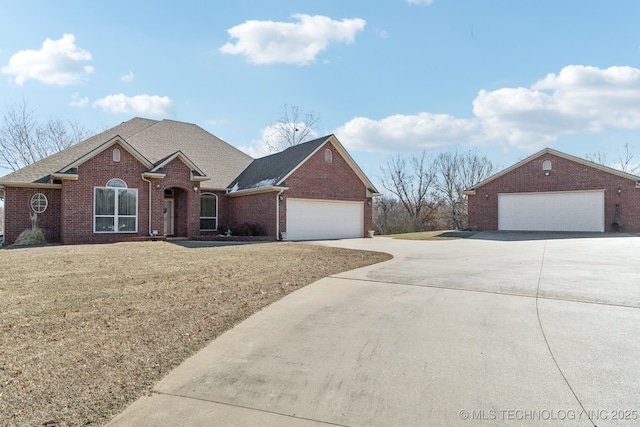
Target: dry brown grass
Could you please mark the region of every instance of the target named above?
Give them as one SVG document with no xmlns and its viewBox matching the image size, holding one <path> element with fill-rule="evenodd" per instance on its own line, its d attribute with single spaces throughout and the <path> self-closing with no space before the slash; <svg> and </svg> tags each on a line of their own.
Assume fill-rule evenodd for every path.
<svg viewBox="0 0 640 427">
<path fill-rule="evenodd" d="M 0 425 L 102 425 L 146 392 L 172 369 L 217 336 L 248 316 L 285 295 L 322 277 L 389 259 L 390 255 L 290 243 L 275 243 L 222 247 L 189 248 L 166 242 L 142 242 L 103 245 L 54 246 L 0 251 Z"/>
</svg>

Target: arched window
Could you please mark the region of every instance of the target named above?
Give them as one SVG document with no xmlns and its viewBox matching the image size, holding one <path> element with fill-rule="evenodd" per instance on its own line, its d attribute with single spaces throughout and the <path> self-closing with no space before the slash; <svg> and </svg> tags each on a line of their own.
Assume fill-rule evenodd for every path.
<svg viewBox="0 0 640 427">
<path fill-rule="evenodd" d="M 542 169 L 545 171 L 550 171 L 552 168 L 552 164 L 550 160 L 545 160 L 542 165 Z"/>
<path fill-rule="evenodd" d="M 116 148 L 113 151 L 113 161 L 116 162 L 120 162 L 121 157 L 120 150 Z"/>
<path fill-rule="evenodd" d="M 114 178 L 109 180 L 104 187 L 98 187 L 94 188 L 94 233 L 110 233 L 137 232 L 137 211 L 138 189 L 128 189 L 126 184 L 123 180 Z"/>
<path fill-rule="evenodd" d="M 36 193 L 31 197 L 30 204 L 31 208 L 34 212 L 39 214 L 44 212 L 48 206 L 48 201 L 45 195 L 41 193 Z"/>
<path fill-rule="evenodd" d="M 332 152 L 331 150 L 327 148 L 324 153 L 324 159 L 325 163 L 332 163 Z"/>
<path fill-rule="evenodd" d="M 119 179 L 111 179 L 107 182 L 106 187 L 126 188 L 127 188 L 127 185 L 123 180 Z"/>
<path fill-rule="evenodd" d="M 212 194 L 205 193 L 200 196 L 200 231 L 213 231 L 217 230 L 218 225 L 217 223 L 218 199 L 216 195 Z"/>
</svg>

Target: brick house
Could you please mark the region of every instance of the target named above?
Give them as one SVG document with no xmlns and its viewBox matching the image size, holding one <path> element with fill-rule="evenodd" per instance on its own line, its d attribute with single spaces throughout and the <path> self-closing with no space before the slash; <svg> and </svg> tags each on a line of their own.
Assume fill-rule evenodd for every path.
<svg viewBox="0 0 640 427">
<path fill-rule="evenodd" d="M 609 231 L 640 232 L 640 177 L 601 165 L 547 148 L 492 176 L 465 191 L 468 198 L 468 227 L 475 230 L 583 231 L 602 232 Z"/>
<path fill-rule="evenodd" d="M 0 195 L 5 201 L 5 244 L 12 244 L 22 231 L 31 227 L 31 216 L 35 215 L 48 240 L 65 244 L 125 241 L 171 236 L 198 239 L 220 238 L 227 228 L 247 223 L 263 231 L 267 240 L 283 239 L 300 240 L 365 237 L 372 226 L 372 198 L 380 194 L 333 134 L 295 146 L 276 154 L 255 160 L 196 125 L 175 121 L 134 118 L 33 164 L 0 178 Z"/>
</svg>

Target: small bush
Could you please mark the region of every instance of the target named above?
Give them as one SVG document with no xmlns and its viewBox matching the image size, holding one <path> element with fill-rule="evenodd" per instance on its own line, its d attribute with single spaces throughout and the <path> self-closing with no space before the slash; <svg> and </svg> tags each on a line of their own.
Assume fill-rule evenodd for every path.
<svg viewBox="0 0 640 427">
<path fill-rule="evenodd" d="M 33 228 L 25 230 L 21 233 L 16 240 L 13 245 L 16 246 L 29 246 L 46 244 L 47 242 L 43 231 L 39 228 Z"/>
</svg>

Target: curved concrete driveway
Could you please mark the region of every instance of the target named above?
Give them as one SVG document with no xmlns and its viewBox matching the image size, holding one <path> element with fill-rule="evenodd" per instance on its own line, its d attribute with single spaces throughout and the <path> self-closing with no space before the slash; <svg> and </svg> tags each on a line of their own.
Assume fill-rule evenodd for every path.
<svg viewBox="0 0 640 427">
<path fill-rule="evenodd" d="M 395 255 L 392 261 L 323 279 L 280 300 L 224 334 L 161 381 L 150 396 L 141 399 L 112 421 L 111 425 L 263 425 L 462 425 L 636 425 L 640 424 L 640 237 L 625 235 L 576 235 L 501 233 L 484 232 L 466 240 L 436 241 L 405 241 L 383 238 L 317 242 L 326 245 L 386 251 Z"/>
</svg>

